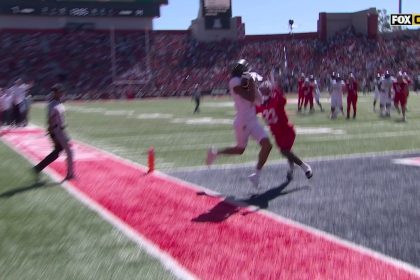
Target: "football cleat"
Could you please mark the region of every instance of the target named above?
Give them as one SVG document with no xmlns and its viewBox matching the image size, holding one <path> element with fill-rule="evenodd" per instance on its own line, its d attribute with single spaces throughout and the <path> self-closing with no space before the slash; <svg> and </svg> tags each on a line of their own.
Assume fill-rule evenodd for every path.
<svg viewBox="0 0 420 280">
<path fill-rule="evenodd" d="M 252 184 L 254 188 L 257 188 L 258 190 L 259 184 L 259 178 L 260 176 L 256 173 L 254 173 L 250 175 L 249 174 L 248 178 Z"/>
<path fill-rule="evenodd" d="M 305 173 L 305 175 L 309 180 L 313 175 L 313 173 L 311 168 L 310 165 L 309 165 L 305 163 L 303 163 L 302 168 Z"/>
</svg>

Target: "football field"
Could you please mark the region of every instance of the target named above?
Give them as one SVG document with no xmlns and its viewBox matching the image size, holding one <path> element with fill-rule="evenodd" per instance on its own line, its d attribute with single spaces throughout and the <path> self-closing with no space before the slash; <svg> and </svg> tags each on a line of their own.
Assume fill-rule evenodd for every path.
<svg viewBox="0 0 420 280">
<path fill-rule="evenodd" d="M 352 280 L 353 269 L 365 265 L 360 278 L 376 279 L 381 272 L 403 279 L 418 279 L 420 265 L 419 208 L 418 167 L 393 163 L 397 159 L 418 157 L 420 153 L 420 97 L 412 93 L 409 100 L 408 122 L 402 123 L 394 110 L 391 118 L 383 119 L 372 111 L 372 96 L 359 96 L 357 120 L 342 118 L 333 121 L 328 118 L 329 107 L 326 99 L 322 99 L 325 112 L 321 113 L 317 107 L 314 114 L 297 114 L 295 100 L 289 99 L 288 113 L 297 130 L 294 152 L 314 165 L 314 178 L 308 182 L 300 173 L 292 183 L 284 183 L 286 167 L 277 150 L 273 148 L 262 182 L 261 190 L 254 190 L 245 179 L 255 163 L 259 147 L 252 140 L 243 156 L 220 158 L 210 170 L 203 166 L 207 149 L 211 146 L 222 147 L 234 144 L 232 125 L 234 114 L 233 104 L 229 98 L 203 98 L 200 114 L 192 114 L 194 104 L 188 99 L 159 99 L 131 101 L 66 102 L 68 130 L 76 146 L 76 175 L 81 179 L 59 188 L 63 161 L 52 167 L 42 184 L 34 184 L 28 161 L 36 161 L 45 151 L 39 151 L 49 141 L 39 129 L 45 125 L 45 104 L 34 104 L 31 114 L 31 128 L 2 131 L 0 147 L 0 237 L 0 274 L 2 279 L 133 279 L 212 278 L 236 279 L 241 271 L 229 270 L 236 263 L 246 271 L 240 278 L 274 279 L 278 273 L 289 279 L 300 277 L 287 273 L 298 265 L 311 276 L 333 279 L 339 275 Z M 284 268 L 280 268 L 271 247 L 260 257 L 273 260 L 272 267 L 268 261 L 261 267 L 253 250 L 267 246 L 266 241 L 258 232 L 266 227 L 275 248 L 282 248 Z M 178 179 L 167 179 L 164 174 L 144 179 L 141 165 L 147 165 L 147 151 L 151 145 L 155 149 L 157 169 Z M 310 250 L 330 252 L 332 260 L 323 262 L 321 255 Z M 286 233 L 297 237 L 286 242 L 275 238 Z M 312 247 L 301 255 L 295 253 L 310 243 Z M 320 262 L 312 261 L 302 261 L 302 258 L 318 257 Z M 225 243 L 238 246 L 235 250 L 225 247 Z M 148 192 L 139 192 L 140 187 L 149 187 Z M 289 226 L 300 231 L 290 232 Z M 213 252 L 212 247 L 223 251 Z M 243 224 L 251 225 L 244 229 Z"/>
</svg>

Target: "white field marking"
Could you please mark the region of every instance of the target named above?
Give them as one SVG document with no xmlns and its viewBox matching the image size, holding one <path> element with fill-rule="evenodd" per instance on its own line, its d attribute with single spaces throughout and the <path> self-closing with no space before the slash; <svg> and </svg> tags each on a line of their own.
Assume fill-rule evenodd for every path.
<svg viewBox="0 0 420 280">
<path fill-rule="evenodd" d="M 325 127 L 296 127 L 295 129 L 297 134 L 304 135 L 309 135 L 324 134 L 328 134 L 339 135 L 346 134 L 346 131 L 341 129 L 336 129 Z"/>
<path fill-rule="evenodd" d="M 420 269 L 410 264 L 383 254 L 341 238 L 315 228 L 308 226 L 271 212 L 267 210 L 261 209 L 259 212 L 276 221 L 304 231 L 337 244 L 348 248 L 360 253 L 371 257 L 400 269 L 407 271 L 417 276 L 420 276 Z M 184 186 L 195 191 L 204 191 L 212 195 L 220 196 L 221 199 L 226 197 L 219 193 L 201 186 L 179 179 L 156 170 L 154 173 L 156 176 Z M 119 156 L 100 149 L 85 143 L 82 143 L 85 145 L 108 155 L 118 161 L 139 168 L 143 170 L 147 170 L 147 167 L 133 161 L 119 157 Z M 366 157 L 367 153 L 363 154 L 359 154 L 359 158 Z M 189 273 L 180 266 L 180 272 Z M 332 158 L 328 159 L 324 159 L 318 161 L 328 161 L 335 160 Z M 256 207 L 247 207 L 250 211 L 254 211 Z M 175 262 L 175 269 L 177 262 L 169 256 L 169 260 Z M 193 274 L 188 274 L 185 276 L 189 276 L 193 278 Z M 167 255 L 163 251 L 163 255 Z"/>
<path fill-rule="evenodd" d="M 230 119 L 218 119 L 210 117 L 203 117 L 201 118 L 176 118 L 170 121 L 172 123 L 180 124 L 197 125 L 207 125 L 205 124 L 212 125 L 216 125 L 214 124 L 221 125 L 232 125 L 234 120 Z"/>
<path fill-rule="evenodd" d="M 67 181 L 62 183 L 62 177 L 53 170 L 48 167 L 43 172 L 57 182 L 61 182 L 62 188 L 66 190 L 71 195 L 91 210 L 99 215 L 103 219 L 116 228 L 127 237 L 136 243 L 139 247 L 143 249 L 150 255 L 159 260 L 164 267 L 178 278 L 192 280 L 198 279 L 199 278 L 190 272 L 179 263 L 171 256 L 150 241 L 140 233 L 136 231 L 129 225 L 111 212 L 79 190 L 71 183 Z M 31 163 L 31 164 L 35 165 L 36 163 L 33 159 L 27 156 L 8 143 L 0 139 L 4 144 Z M 100 149 L 94 148 L 95 151 L 102 152 Z M 105 153 L 111 155 L 113 154 Z"/>
<path fill-rule="evenodd" d="M 104 113 L 106 110 L 103 108 L 88 108 L 80 107 L 70 106 L 66 106 L 66 111 L 70 111 L 86 113 Z"/>
<path fill-rule="evenodd" d="M 152 113 L 151 113 L 147 113 L 149 114 L 140 114 L 135 117 L 135 118 L 140 119 L 169 119 L 173 117 L 173 115 L 171 114 Z"/>
<path fill-rule="evenodd" d="M 412 166 L 420 167 L 420 157 L 413 157 L 415 158 L 411 158 L 395 159 L 391 161 L 395 164 L 396 164 Z"/>
<path fill-rule="evenodd" d="M 203 107 L 216 108 L 233 108 L 234 106 L 234 102 L 230 102 L 232 101 L 228 102 L 206 102 L 202 104 Z"/>
<path fill-rule="evenodd" d="M 207 143 L 204 144 L 178 145 L 172 145 L 155 147 L 156 152 L 161 152 L 180 151 L 187 151 L 204 149 L 206 150 L 211 146 Z M 212 144 L 225 147 L 234 146 L 235 146 L 235 142 L 233 138 L 231 142 L 229 142 L 219 143 L 215 142 Z"/>
<path fill-rule="evenodd" d="M 69 111 L 79 112 L 84 113 L 99 113 L 103 115 L 110 116 L 124 116 L 132 118 L 141 119 L 168 119 L 173 117 L 173 115 L 172 114 L 150 113 L 146 114 L 144 113 L 136 116 L 134 110 L 108 110 L 101 108 L 87 108 L 81 107 L 69 106 L 65 108 Z"/>
<path fill-rule="evenodd" d="M 379 137 L 380 139 L 396 137 L 409 136 L 420 136 L 420 132 L 412 131 L 408 131 L 406 132 L 397 132 L 377 133 L 357 135 L 341 135 L 339 134 L 335 135 L 314 137 L 310 136 L 305 137 L 302 141 L 303 143 L 312 142 L 321 142 L 342 141 L 346 141 L 354 139 L 374 139 Z M 203 149 L 207 149 L 212 145 L 219 146 L 230 146 L 235 145 L 235 141 L 233 137 L 231 142 L 212 142 L 211 145 L 207 143 L 201 144 L 185 144 L 185 142 L 181 145 L 171 145 L 161 146 L 157 147 L 159 151 L 165 152 L 176 151 L 187 151 Z M 169 135 L 163 139 L 171 139 L 170 135 Z M 135 138 L 137 136 L 129 136 Z M 121 137 L 125 139 L 129 137 Z"/>
<path fill-rule="evenodd" d="M 348 135 L 335 135 L 315 137 L 309 137 L 304 139 L 304 142 L 317 142 L 338 141 L 342 141 L 356 139 L 369 139 L 376 138 L 378 139 L 389 138 L 405 136 L 420 136 L 420 131 L 396 131 L 394 132 L 385 132 L 371 133 L 367 133 L 352 135 L 346 134 Z"/>
<path fill-rule="evenodd" d="M 375 152 L 359 153 L 339 155 L 325 156 L 305 158 L 305 162 L 313 163 L 318 162 L 324 162 L 340 160 L 345 160 L 358 159 L 369 158 L 379 156 L 394 156 L 402 155 L 420 153 L 420 150 L 416 149 L 411 149 L 407 150 L 397 150 L 381 152 Z M 198 171 L 209 170 L 209 168 L 213 170 L 217 170 L 238 169 L 255 167 L 256 161 L 252 162 L 248 162 L 236 164 L 215 164 L 210 167 L 206 165 L 201 166 L 197 166 L 183 167 L 167 170 L 165 172 L 189 172 Z M 264 166 L 273 166 L 283 164 L 287 164 L 286 158 L 285 159 L 277 160 L 271 161 Z"/>
<path fill-rule="evenodd" d="M 133 110 L 107 110 L 103 113 L 107 116 L 131 116 L 133 115 L 135 111 Z"/>
<path fill-rule="evenodd" d="M 234 137 L 234 131 L 230 129 L 228 130 L 220 130 L 212 132 L 202 132 L 198 131 L 194 132 L 180 132 L 166 133 L 152 134 L 126 135 L 119 135 L 107 136 L 107 138 L 118 139 L 128 139 L 132 138 L 144 140 L 165 140 L 169 139 L 174 140 L 179 139 L 177 140 L 191 139 L 192 137 L 196 139 L 208 139 L 209 137 L 224 136 L 228 135 Z M 339 135 L 346 134 L 346 130 L 324 127 L 295 127 L 297 135 L 317 135 L 326 134 Z"/>
</svg>

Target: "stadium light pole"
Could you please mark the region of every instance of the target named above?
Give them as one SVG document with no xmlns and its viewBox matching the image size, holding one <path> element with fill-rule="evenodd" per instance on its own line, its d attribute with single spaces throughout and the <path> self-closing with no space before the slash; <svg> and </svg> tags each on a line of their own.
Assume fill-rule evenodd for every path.
<svg viewBox="0 0 420 280">
<path fill-rule="evenodd" d="M 402 11 L 402 0 L 399 0 L 399 12 L 401 15 Z"/>
</svg>

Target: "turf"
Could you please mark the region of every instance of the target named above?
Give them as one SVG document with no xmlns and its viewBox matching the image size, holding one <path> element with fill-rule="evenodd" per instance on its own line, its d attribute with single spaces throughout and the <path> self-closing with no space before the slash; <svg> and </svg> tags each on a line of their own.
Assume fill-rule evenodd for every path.
<svg viewBox="0 0 420 280">
<path fill-rule="evenodd" d="M 181 167 L 203 165 L 207 149 L 211 146 L 221 147 L 234 145 L 234 137 L 231 122 L 235 113 L 229 98 L 204 98 L 200 114 L 192 114 L 193 106 L 189 99 L 181 98 L 167 99 L 144 100 L 128 102 L 107 102 L 67 103 L 69 128 L 70 134 L 74 137 L 143 164 L 147 164 L 147 151 L 150 146 L 155 146 L 157 160 L 156 167 L 163 170 Z M 397 122 L 401 117 L 394 111 L 391 119 L 381 119 L 372 110 L 372 96 L 360 96 L 357 120 L 346 120 L 342 117 L 335 121 L 329 120 L 327 112 L 322 113 L 318 111 L 314 114 L 296 114 L 296 104 L 288 104 L 288 111 L 291 121 L 299 128 L 332 129 L 333 133 L 322 134 L 318 133 L 298 135 L 294 147 L 295 152 L 303 157 L 310 157 L 395 150 L 417 149 L 420 136 L 420 97 L 411 93 L 409 104 L 408 123 Z M 217 164 L 255 162 L 259 148 L 251 139 L 248 148 L 242 157 L 227 157 L 218 159 Z M 43 125 L 45 121 L 44 106 L 38 105 L 33 110 L 32 116 L 34 124 Z M 281 158 L 275 151 L 270 155 L 270 160 Z M 324 101 L 324 107 L 329 110 L 328 105 Z M 217 121 L 223 124 L 215 124 L 210 121 Z"/>
</svg>

